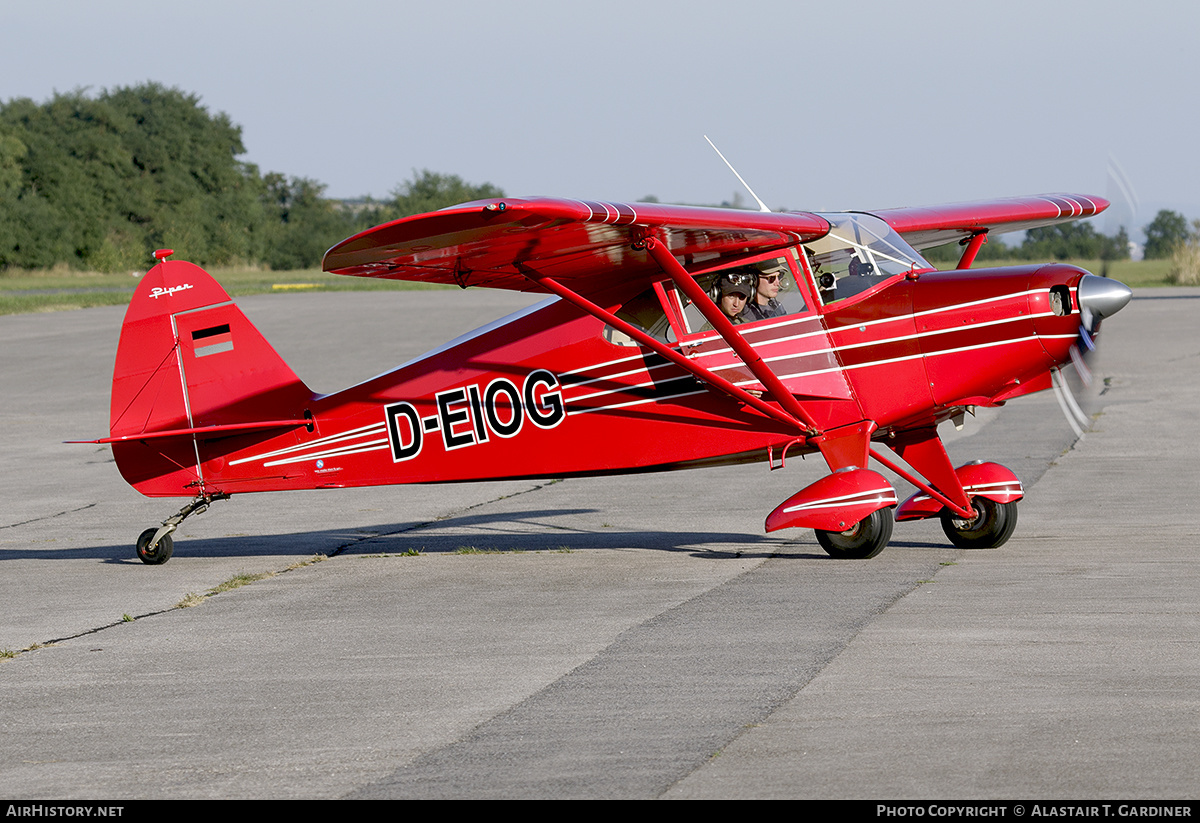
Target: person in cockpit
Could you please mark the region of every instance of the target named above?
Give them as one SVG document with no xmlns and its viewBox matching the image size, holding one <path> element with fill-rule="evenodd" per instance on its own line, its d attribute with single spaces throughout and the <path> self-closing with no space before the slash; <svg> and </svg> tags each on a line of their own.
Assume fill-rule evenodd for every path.
<svg viewBox="0 0 1200 823">
<path fill-rule="evenodd" d="M 738 269 L 722 274 L 714 287 L 714 300 L 721 311 L 734 326 L 748 321 L 745 310 L 747 303 L 755 292 L 754 286 L 757 275 L 755 270 Z M 706 323 L 700 331 L 706 331 L 714 329 L 711 323 Z"/>
<path fill-rule="evenodd" d="M 750 321 L 786 316 L 787 311 L 777 299 L 782 283 L 782 279 L 787 269 L 778 259 L 765 264 L 760 264 L 761 268 L 757 272 L 755 292 L 744 311 Z"/>
</svg>

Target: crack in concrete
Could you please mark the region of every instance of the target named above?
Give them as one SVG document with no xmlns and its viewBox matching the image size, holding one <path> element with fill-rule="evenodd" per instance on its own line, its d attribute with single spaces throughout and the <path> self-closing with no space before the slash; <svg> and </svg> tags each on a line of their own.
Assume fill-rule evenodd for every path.
<svg viewBox="0 0 1200 823">
<path fill-rule="evenodd" d="M 408 533 L 430 527 L 468 512 L 500 501 L 535 492 L 563 481 L 557 479 L 534 485 L 527 489 L 480 502 L 454 511 L 442 516 L 398 531 L 385 534 L 365 534 L 362 538 L 345 543 L 326 556 L 328 558 L 336 557 L 347 549 L 369 540 Z M 112 623 L 80 631 L 74 634 L 35 644 L 17 651 L 7 651 L 3 659 L 10 659 L 18 655 L 52 646 L 59 643 L 84 637 L 131 622 L 180 610 L 183 606 L 177 604 L 133 617 L 129 619 L 123 618 Z M 11 528 L 84 510 L 97 505 L 93 503 L 78 508 L 43 517 L 8 525 L 0 525 L 0 528 Z M 302 566 L 292 566 L 272 574 L 281 574 Z M 205 598 L 216 596 L 221 592 L 210 592 Z"/>
<path fill-rule="evenodd" d="M 0 529 L 15 528 L 79 512 L 96 506 L 96 503 L 90 503 L 83 506 L 63 511 L 53 514 L 34 518 L 16 523 L 0 525 Z"/>
</svg>

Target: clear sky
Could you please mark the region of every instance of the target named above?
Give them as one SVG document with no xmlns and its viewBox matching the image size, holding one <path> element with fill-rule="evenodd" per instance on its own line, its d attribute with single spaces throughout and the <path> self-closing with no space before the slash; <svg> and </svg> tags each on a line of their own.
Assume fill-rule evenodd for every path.
<svg viewBox="0 0 1200 823">
<path fill-rule="evenodd" d="M 397 0 L 102 0 L 0 0 L 0 100 L 26 96 L 40 102 L 78 88 L 97 91 L 152 80 L 199 95 L 209 111 L 224 111 L 242 128 L 247 160 L 267 170 L 316 179 L 335 197 L 384 196 L 418 168 L 456 174 L 473 183 L 491 182 L 509 193 L 633 201 L 651 194 L 666 202 L 712 203 L 730 199 L 741 186 L 702 139 L 707 133 L 772 209 L 867 209 L 1057 191 L 1099 194 L 1129 209 L 1108 169 L 1120 167 L 1138 205 L 1132 228 L 1143 226 L 1163 207 L 1200 219 L 1199 109 L 1195 87 L 1200 77 L 1200 4 L 1189 0 L 1046 0 L 810 3 L 793 0 L 607 0 L 585 3 L 562 0 L 447 0 L 426 3 Z"/>
</svg>

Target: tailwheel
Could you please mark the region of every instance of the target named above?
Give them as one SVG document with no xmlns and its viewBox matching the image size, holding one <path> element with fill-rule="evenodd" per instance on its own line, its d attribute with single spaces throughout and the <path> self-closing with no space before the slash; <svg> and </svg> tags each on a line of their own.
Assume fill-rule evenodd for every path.
<svg viewBox="0 0 1200 823">
<path fill-rule="evenodd" d="M 983 548 L 996 548 L 1004 544 L 1011 536 L 1017 523 L 1017 502 L 1000 503 L 986 498 L 979 497 L 971 500 L 971 504 L 977 513 L 974 519 L 964 519 L 943 508 L 940 517 L 943 530 L 952 543 L 957 547 L 966 549 Z"/>
<path fill-rule="evenodd" d="M 840 532 L 815 530 L 818 542 L 830 557 L 841 559 L 865 559 L 873 557 L 880 553 L 890 540 L 893 530 L 893 521 L 890 509 L 877 510 L 845 531 Z"/>
<path fill-rule="evenodd" d="M 173 539 L 171 535 L 184 520 L 191 515 L 204 512 L 210 504 L 218 500 L 229 499 L 230 495 L 224 492 L 215 492 L 211 494 L 198 494 L 176 514 L 164 521 L 161 528 L 150 528 L 141 533 L 136 544 L 137 555 L 142 562 L 149 565 L 159 565 L 167 562 L 173 554 Z"/>
<path fill-rule="evenodd" d="M 149 565 L 159 565 L 167 562 L 173 554 L 173 540 L 170 534 L 165 534 L 155 542 L 154 538 L 160 529 L 153 527 L 145 530 L 139 537 L 136 544 L 137 555 L 142 562 Z"/>
</svg>

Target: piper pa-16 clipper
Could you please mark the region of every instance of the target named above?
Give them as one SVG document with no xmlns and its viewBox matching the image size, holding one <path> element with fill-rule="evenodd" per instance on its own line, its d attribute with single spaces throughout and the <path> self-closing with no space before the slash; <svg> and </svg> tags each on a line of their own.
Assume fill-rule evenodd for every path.
<svg viewBox="0 0 1200 823">
<path fill-rule="evenodd" d="M 780 469 L 788 454 L 820 453 L 831 472 L 783 502 L 765 518 L 766 531 L 808 527 L 834 558 L 869 558 L 887 546 L 894 522 L 939 517 L 950 541 L 961 547 L 998 547 L 1012 535 L 1023 487 L 1012 471 L 988 461 L 953 467 L 937 432 L 939 423 L 1052 386 L 1056 371 L 1091 346 L 1100 321 L 1124 307 L 1132 294 L 1125 285 L 1061 263 L 971 271 L 970 266 L 989 233 L 1023 230 L 1093 216 L 1109 205 L 1100 198 L 1060 194 L 868 213 L 782 213 L 541 198 L 484 200 L 387 223 L 346 239 L 325 254 L 324 269 L 338 274 L 547 293 L 547 300 L 449 343 L 393 371 L 334 394 L 315 395 L 288 367 L 208 273 L 163 251 L 132 297 L 122 329 L 114 373 L 109 438 L 116 462 L 125 480 L 146 496 L 192 498 L 177 514 L 138 537 L 137 554 L 146 564 L 166 563 L 173 551 L 171 534 L 182 520 L 217 500 L 248 492 L 624 473 L 761 461 Z M 916 250 L 954 241 L 964 247 L 956 270 L 936 271 Z M 903 502 L 872 461 L 910 482 L 918 491 Z"/>
</svg>

